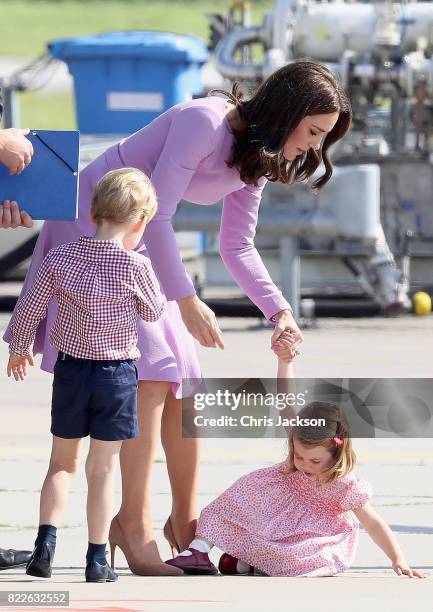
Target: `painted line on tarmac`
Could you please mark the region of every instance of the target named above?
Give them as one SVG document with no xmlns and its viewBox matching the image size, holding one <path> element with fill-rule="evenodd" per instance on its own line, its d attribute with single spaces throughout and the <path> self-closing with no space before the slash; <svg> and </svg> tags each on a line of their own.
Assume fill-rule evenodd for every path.
<svg viewBox="0 0 433 612">
<path fill-rule="evenodd" d="M 429 463 L 433 461 L 433 452 L 414 451 L 414 452 L 401 451 L 401 452 L 384 451 L 368 452 L 357 451 L 358 463 L 365 461 L 402 460 L 421 461 Z M 207 452 L 202 451 L 202 463 L 208 461 L 219 461 L 241 463 L 259 462 L 260 460 L 273 461 L 277 453 L 256 453 L 252 454 L 248 453 Z M 285 458 L 282 455 L 281 461 Z"/>
<path fill-rule="evenodd" d="M 260 452 L 256 450 L 253 452 L 236 452 L 206 451 L 206 449 L 202 449 L 202 456 L 201 463 L 225 461 L 223 463 L 257 463 L 261 461 L 272 462 L 284 459 L 285 454 L 268 450 L 267 452 Z M 409 460 L 413 462 L 433 463 L 433 452 L 413 451 L 373 451 L 369 452 L 361 451 L 357 451 L 358 463 L 365 461 L 379 462 L 384 461 L 400 461 Z M 0 459 L 7 459 L 12 460 L 24 457 L 40 458 L 44 458 L 48 457 L 51 451 L 51 447 L 22 447 L 13 446 L 9 447 L 0 447 Z M 164 455 L 157 454 L 154 462 L 165 462 Z"/>
<path fill-rule="evenodd" d="M 139 602 L 156 603 L 160 602 L 167 603 L 180 603 L 184 602 L 203 603 L 230 603 L 226 600 L 201 599 L 181 598 L 172 599 L 150 598 L 123 598 L 115 599 L 117 598 L 99 599 L 86 599 L 74 598 L 69 601 L 76 603 L 126 603 Z"/>
</svg>

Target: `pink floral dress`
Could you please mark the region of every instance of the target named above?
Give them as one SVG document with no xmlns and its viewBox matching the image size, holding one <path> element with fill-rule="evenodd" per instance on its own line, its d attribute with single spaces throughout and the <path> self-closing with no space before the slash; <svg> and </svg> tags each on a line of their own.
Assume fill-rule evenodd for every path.
<svg viewBox="0 0 433 612">
<path fill-rule="evenodd" d="M 284 471 L 286 467 L 286 462 L 266 468 L 257 470 L 242 477 L 216 499 L 202 510 L 196 536 L 205 538 L 222 550 L 244 561 L 271 576 L 330 576 L 349 569 L 355 553 L 358 538 L 359 522 L 351 510 L 363 506 L 371 496 L 371 489 L 369 484 L 350 473 L 331 484 L 319 484 L 315 478 L 298 471 L 289 474 Z"/>
</svg>

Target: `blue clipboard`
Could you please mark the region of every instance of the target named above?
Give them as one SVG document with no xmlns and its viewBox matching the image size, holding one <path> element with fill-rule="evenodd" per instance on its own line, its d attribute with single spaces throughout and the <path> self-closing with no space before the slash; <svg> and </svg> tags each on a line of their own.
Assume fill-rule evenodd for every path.
<svg viewBox="0 0 433 612">
<path fill-rule="evenodd" d="M 31 130 L 27 137 L 32 142 L 34 153 L 31 163 L 25 168 L 21 174 L 9 176 L 7 168 L 0 162 L 0 202 L 7 200 L 13 200 L 17 201 L 21 209 L 29 213 L 34 220 L 76 220 L 78 216 L 78 183 L 79 161 L 79 131 Z"/>
</svg>

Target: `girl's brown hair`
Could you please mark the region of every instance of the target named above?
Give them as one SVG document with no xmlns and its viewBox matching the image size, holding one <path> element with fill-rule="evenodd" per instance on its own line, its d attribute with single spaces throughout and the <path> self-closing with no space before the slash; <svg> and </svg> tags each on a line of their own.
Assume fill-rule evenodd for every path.
<svg viewBox="0 0 433 612">
<path fill-rule="evenodd" d="M 227 166 L 238 168 L 242 182 L 256 185 L 259 178 L 264 176 L 270 181 L 291 184 L 309 179 L 323 160 L 326 172 L 312 184 L 312 190 L 320 190 L 332 177 L 333 167 L 328 154 L 329 147 L 343 137 L 349 130 L 352 118 L 351 105 L 347 95 L 331 72 L 321 64 L 313 60 L 306 58 L 289 63 L 272 74 L 259 87 L 251 99 L 244 101 L 238 83 L 234 84 L 231 93 L 220 90 L 211 90 L 210 95 L 217 92 L 224 93 L 235 105 L 244 128 L 239 130 L 232 129 L 235 139 L 231 159 L 226 161 Z M 283 155 L 283 148 L 289 136 L 305 116 L 328 113 L 339 112 L 339 117 L 334 127 L 326 136 L 319 151 L 310 150 L 292 161 L 287 161 Z"/>
<path fill-rule="evenodd" d="M 295 437 L 304 447 L 324 446 L 331 452 L 335 461 L 331 467 L 321 473 L 327 483 L 331 483 L 342 477 L 352 470 L 356 462 L 356 455 L 353 449 L 347 425 L 344 421 L 339 406 L 330 402 L 323 402 L 317 401 L 309 404 L 299 412 L 299 418 L 315 423 L 319 419 L 323 419 L 325 426 L 301 425 L 290 428 L 289 437 L 288 474 L 297 470 L 294 464 L 294 446 L 293 441 Z"/>
</svg>

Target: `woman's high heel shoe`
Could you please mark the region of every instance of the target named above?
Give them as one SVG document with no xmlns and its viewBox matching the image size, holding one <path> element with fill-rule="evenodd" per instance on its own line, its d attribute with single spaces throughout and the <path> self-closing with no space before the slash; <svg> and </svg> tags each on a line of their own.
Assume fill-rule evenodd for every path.
<svg viewBox="0 0 433 612">
<path fill-rule="evenodd" d="M 132 551 L 127 539 L 126 535 L 121 526 L 118 518 L 116 515 L 111 522 L 109 537 L 109 541 L 111 553 L 111 566 L 114 570 L 115 551 L 117 546 L 121 549 L 126 559 L 131 572 L 137 575 L 146 576 L 178 576 L 184 573 L 178 568 L 167 565 L 162 561 L 159 563 L 147 563 L 137 558 Z M 156 543 L 153 542 L 154 547 L 153 554 L 157 554 Z"/>
<path fill-rule="evenodd" d="M 189 521 L 189 527 L 191 534 L 189 541 L 188 541 L 183 549 L 174 535 L 173 523 L 172 525 L 171 516 L 169 516 L 164 526 L 163 530 L 163 534 L 165 538 L 168 542 L 170 546 L 172 553 L 173 560 L 182 550 L 184 550 L 188 547 L 190 542 L 194 539 L 197 526 L 197 521 L 196 519 Z"/>
<path fill-rule="evenodd" d="M 165 538 L 168 542 L 172 551 L 172 555 L 173 559 L 181 552 L 180 547 L 175 538 L 171 521 L 171 517 L 169 516 L 164 526 L 163 530 L 163 534 Z"/>
</svg>

